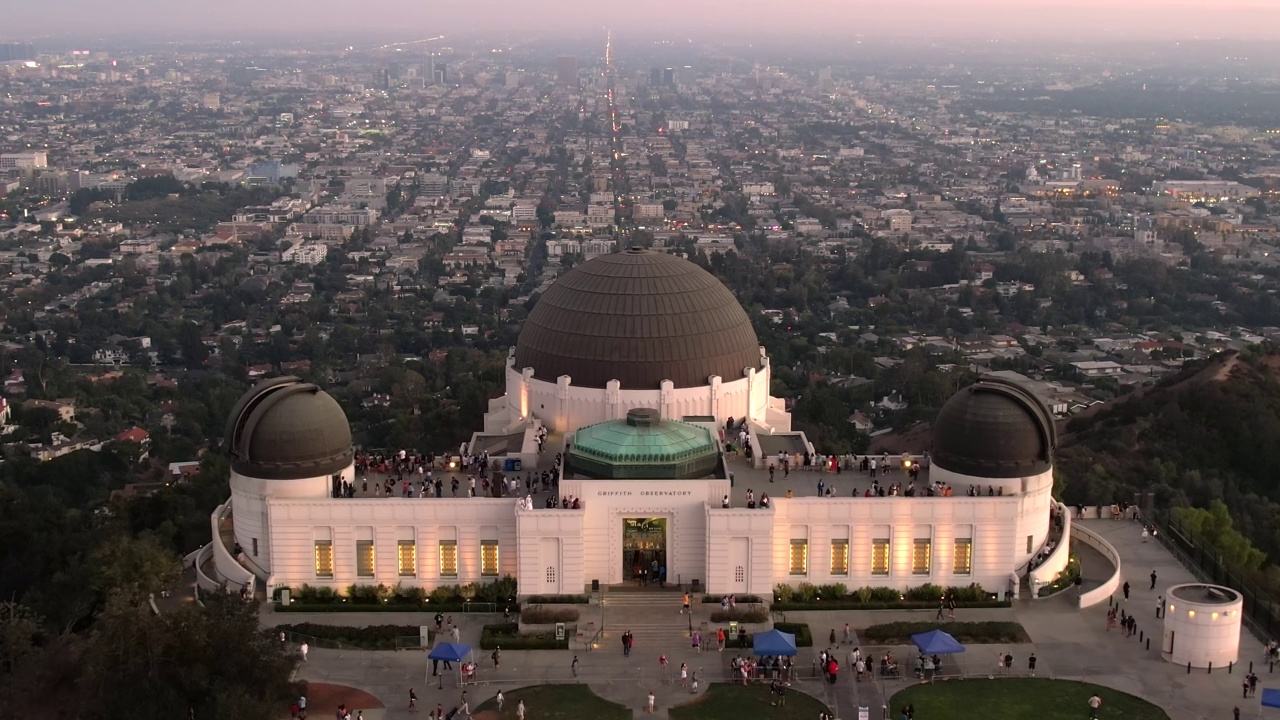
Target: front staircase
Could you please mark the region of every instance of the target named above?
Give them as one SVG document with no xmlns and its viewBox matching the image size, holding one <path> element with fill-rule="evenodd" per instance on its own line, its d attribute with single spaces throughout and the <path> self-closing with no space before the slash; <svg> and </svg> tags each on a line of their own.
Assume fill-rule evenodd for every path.
<svg viewBox="0 0 1280 720">
<path fill-rule="evenodd" d="M 683 593 L 676 589 L 631 587 L 611 589 L 602 596 L 603 626 L 601 649 L 610 652 L 621 649 L 621 637 L 627 630 L 633 634 L 635 651 L 650 654 L 656 651 L 669 653 L 679 648 L 688 648 L 690 644 L 690 621 L 694 630 L 702 630 L 704 647 L 708 640 L 708 632 L 705 626 L 706 614 L 699 618 L 697 596 L 693 600 L 692 615 L 681 613 Z"/>
</svg>

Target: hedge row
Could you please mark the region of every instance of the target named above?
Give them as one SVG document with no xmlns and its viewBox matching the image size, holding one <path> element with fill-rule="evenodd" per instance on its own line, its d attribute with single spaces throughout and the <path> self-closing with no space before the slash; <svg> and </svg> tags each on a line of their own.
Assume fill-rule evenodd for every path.
<svg viewBox="0 0 1280 720">
<path fill-rule="evenodd" d="M 273 634 L 283 631 L 302 637 L 297 639 L 313 639 L 324 645 L 332 644 L 371 650 L 393 650 L 397 648 L 396 639 L 402 637 L 418 638 L 420 633 L 419 626 L 395 625 L 385 625 L 361 627 L 340 626 L 310 623 L 284 624 L 275 627 Z"/>
<path fill-rule="evenodd" d="M 322 613 L 348 613 L 352 612 L 371 613 L 387 612 L 392 613 L 418 612 L 423 613 L 457 613 L 500 612 L 502 611 L 490 609 L 490 604 L 477 603 L 465 604 L 408 604 L 386 603 L 372 604 L 350 603 L 314 603 L 292 602 L 288 605 L 275 604 L 274 608 L 276 612 L 289 613 L 313 612 Z M 479 611 L 477 607 L 485 607 Z"/>
<path fill-rule="evenodd" d="M 761 604 L 765 602 L 762 598 L 756 595 L 745 594 L 747 595 L 734 595 L 735 602 L 738 604 Z M 703 595 L 701 601 L 704 604 L 720 604 L 725 595 Z"/>
<path fill-rule="evenodd" d="M 538 634 L 520 634 L 517 623 L 501 623 L 483 626 L 480 642 L 481 649 L 491 650 L 500 647 L 505 649 L 520 650 L 543 649 L 567 649 L 569 645 L 568 633 L 564 640 L 556 640 L 554 633 Z"/>
<path fill-rule="evenodd" d="M 892 610 L 937 609 L 938 601 L 918 601 L 904 600 L 893 602 L 862 602 L 856 599 L 846 599 L 826 601 L 774 603 L 771 609 L 777 611 L 850 610 Z M 1011 608 L 1012 602 L 1000 600 L 987 600 L 957 603 L 957 608 Z"/>
<path fill-rule="evenodd" d="M 527 604 L 590 604 L 590 597 L 586 595 L 551 595 L 547 596 L 539 595 L 530 596 L 526 601 Z"/>
<path fill-rule="evenodd" d="M 759 607 L 753 607 L 747 608 L 739 607 L 728 611 L 722 610 L 716 610 L 711 613 L 711 621 L 715 623 L 725 623 L 731 621 L 743 623 L 763 623 L 768 621 L 770 616 L 766 609 Z"/>
<path fill-rule="evenodd" d="M 961 643 L 992 644 L 999 643 L 1025 643 L 1031 641 L 1025 630 L 1019 623 L 1003 621 L 961 622 L 950 621 L 945 623 L 931 622 L 898 622 L 869 626 L 860 632 L 859 636 L 863 641 L 881 644 L 910 644 L 912 635 L 939 629 L 946 631 Z"/>
<path fill-rule="evenodd" d="M 579 621 L 580 614 L 578 610 L 573 608 L 525 608 L 520 611 L 520 621 L 526 624 L 535 624 L 566 623 Z"/>
</svg>

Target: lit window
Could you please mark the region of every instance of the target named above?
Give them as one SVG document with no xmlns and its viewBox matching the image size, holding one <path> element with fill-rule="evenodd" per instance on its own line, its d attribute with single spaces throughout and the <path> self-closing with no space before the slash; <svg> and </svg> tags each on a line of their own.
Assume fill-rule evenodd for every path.
<svg viewBox="0 0 1280 720">
<path fill-rule="evenodd" d="M 456 541 L 440 541 L 439 548 L 440 576 L 455 577 L 458 575 L 458 561 Z"/>
<path fill-rule="evenodd" d="M 356 555 L 357 577 L 374 577 L 375 559 L 374 545 L 372 541 L 357 541 L 356 546 Z"/>
<path fill-rule="evenodd" d="M 912 573 L 916 575 L 927 575 L 930 573 L 931 559 L 931 539 L 916 539 L 913 544 L 912 565 Z"/>
<path fill-rule="evenodd" d="M 1031 554 L 1033 551 L 1033 535 L 1027 535 L 1026 538 L 1026 553 Z"/>
<path fill-rule="evenodd" d="M 792 540 L 790 546 L 790 575 L 807 575 L 807 540 Z"/>
<path fill-rule="evenodd" d="M 397 549 L 398 571 L 399 576 L 406 577 L 412 577 L 416 575 L 416 545 L 414 541 L 410 540 L 403 540 L 398 543 Z"/>
<path fill-rule="evenodd" d="M 972 539 L 964 538 L 966 539 L 955 539 L 954 543 L 953 566 L 953 574 L 958 575 L 969 575 L 971 572 L 972 550 Z"/>
<path fill-rule="evenodd" d="M 831 555 L 830 574 L 836 576 L 843 576 L 848 574 L 849 549 L 848 539 L 837 539 L 831 541 Z"/>
<path fill-rule="evenodd" d="M 315 565 L 315 573 L 318 578 L 330 578 L 334 577 L 334 564 L 332 543 L 329 541 L 316 541 L 314 545 Z"/>
<path fill-rule="evenodd" d="M 481 546 L 481 576 L 497 576 L 499 573 L 499 549 L 497 541 L 482 541 Z"/>
<path fill-rule="evenodd" d="M 890 572 L 890 539 L 874 539 L 872 542 L 872 562 L 871 575 L 887 576 Z"/>
</svg>

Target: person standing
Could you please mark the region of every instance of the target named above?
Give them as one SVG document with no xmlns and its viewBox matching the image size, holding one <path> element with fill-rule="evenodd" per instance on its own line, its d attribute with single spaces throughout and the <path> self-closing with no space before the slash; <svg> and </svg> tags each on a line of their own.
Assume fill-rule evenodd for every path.
<svg viewBox="0 0 1280 720">
<path fill-rule="evenodd" d="M 647 696 L 647 712 L 651 714 L 655 712 L 655 706 L 656 698 L 654 693 L 650 691 Z"/>
<path fill-rule="evenodd" d="M 1150 575 L 1150 590 L 1154 590 L 1157 582 L 1157 572 L 1153 569 Z"/>
<path fill-rule="evenodd" d="M 525 720 L 526 707 L 522 698 L 518 703 L 516 711 L 517 720 Z"/>
<path fill-rule="evenodd" d="M 1090 720 L 1097 720 L 1100 708 L 1102 704 L 1102 699 L 1096 694 L 1089 698 L 1088 703 L 1090 710 Z"/>
<path fill-rule="evenodd" d="M 1159 619 L 1161 618 L 1164 607 L 1164 600 L 1162 595 L 1157 597 L 1156 606 L 1156 618 Z"/>
<path fill-rule="evenodd" d="M 505 697 L 501 690 L 498 690 L 495 700 L 497 708 L 500 713 L 505 700 Z"/>
<path fill-rule="evenodd" d="M 1130 583 L 1126 581 L 1122 587 L 1123 594 L 1126 601 L 1129 599 L 1131 586 L 1130 587 Z"/>
<path fill-rule="evenodd" d="M 692 677 L 691 694 L 697 694 L 699 687 L 699 671 L 693 671 Z"/>
<path fill-rule="evenodd" d="M 661 654 L 659 658 L 660 670 L 661 677 L 664 683 L 669 681 L 668 670 L 669 660 L 665 654 Z"/>
<path fill-rule="evenodd" d="M 578 678 L 579 657 L 575 654 L 572 660 L 571 665 L 571 671 L 574 678 Z"/>
<path fill-rule="evenodd" d="M 851 644 L 852 638 L 851 629 L 849 623 L 845 623 L 843 629 L 842 644 Z"/>
<path fill-rule="evenodd" d="M 309 646 L 307 642 L 303 642 L 299 649 L 301 657 L 303 662 L 307 662 L 308 658 Z"/>
<path fill-rule="evenodd" d="M 682 663 L 680 667 L 680 674 L 681 684 L 682 688 L 687 688 L 689 685 L 689 679 L 688 672 L 687 663 Z"/>
<path fill-rule="evenodd" d="M 297 704 L 299 709 L 298 716 L 300 720 L 306 720 L 307 716 L 307 699 L 305 695 L 300 696 Z"/>
<path fill-rule="evenodd" d="M 1037 659 L 1034 653 L 1031 653 L 1028 659 L 1028 665 L 1029 671 L 1031 676 L 1034 677 L 1036 673 L 1036 669 Z"/>
<path fill-rule="evenodd" d="M 495 649 L 491 655 L 492 660 L 494 664 L 495 669 L 499 668 L 500 666 L 501 651 L 500 647 L 495 647 Z"/>
</svg>

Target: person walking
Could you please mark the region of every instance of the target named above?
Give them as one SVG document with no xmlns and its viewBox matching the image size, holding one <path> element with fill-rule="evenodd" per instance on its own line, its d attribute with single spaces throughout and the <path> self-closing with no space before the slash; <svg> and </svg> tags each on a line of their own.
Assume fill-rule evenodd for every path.
<svg viewBox="0 0 1280 720">
<path fill-rule="evenodd" d="M 700 653 L 701 651 L 701 638 L 700 631 L 695 630 L 691 638 L 691 646 L 694 651 Z"/>
<path fill-rule="evenodd" d="M 691 605 L 691 598 L 690 594 L 686 592 L 683 596 L 683 602 L 681 612 L 681 614 L 688 612 L 692 613 L 690 609 Z"/>
<path fill-rule="evenodd" d="M 518 703 L 516 711 L 517 720 L 525 720 L 526 708 L 522 698 Z"/>
<path fill-rule="evenodd" d="M 1150 590 L 1154 590 L 1157 582 L 1157 572 L 1153 569 L 1150 574 Z"/>
<path fill-rule="evenodd" d="M 1102 700 L 1099 696 L 1095 694 L 1088 699 L 1088 705 L 1090 709 L 1090 720 L 1097 720 L 1100 708 L 1102 704 Z"/>
<path fill-rule="evenodd" d="M 694 671 L 692 675 L 691 694 L 697 694 L 699 687 L 699 671 Z"/>
<path fill-rule="evenodd" d="M 689 677 L 688 672 L 687 663 L 682 663 L 680 667 L 680 674 L 681 684 L 682 688 L 688 688 L 689 684 Z"/>
<path fill-rule="evenodd" d="M 843 629 L 842 644 L 851 644 L 852 639 L 852 635 L 851 630 L 849 623 L 845 623 Z"/>
<path fill-rule="evenodd" d="M 309 643 L 303 642 L 299 648 L 299 652 L 304 663 L 308 661 Z"/>
<path fill-rule="evenodd" d="M 300 696 L 297 704 L 299 709 L 298 716 L 300 720 L 306 720 L 307 716 L 307 699 L 305 695 Z"/>
<path fill-rule="evenodd" d="M 500 666 L 501 651 L 500 647 L 495 647 L 495 649 L 491 655 L 492 660 L 494 664 L 495 669 L 499 668 Z"/>
<path fill-rule="evenodd" d="M 577 678 L 578 676 L 579 657 L 575 654 L 572 660 L 571 665 L 571 672 L 573 677 Z"/>
<path fill-rule="evenodd" d="M 1129 582 L 1127 580 L 1122 587 L 1123 594 L 1126 601 L 1129 599 L 1131 587 Z"/>
<path fill-rule="evenodd" d="M 409 709 L 412 713 L 417 711 L 417 696 L 415 690 L 412 688 L 410 688 L 409 693 Z"/>
<path fill-rule="evenodd" d="M 501 690 L 498 690 L 495 700 L 499 713 L 500 713 L 505 700 L 505 696 Z"/>
<path fill-rule="evenodd" d="M 938 608 L 936 613 L 935 620 L 944 620 L 945 600 L 941 599 L 940 598 Z"/>
</svg>

